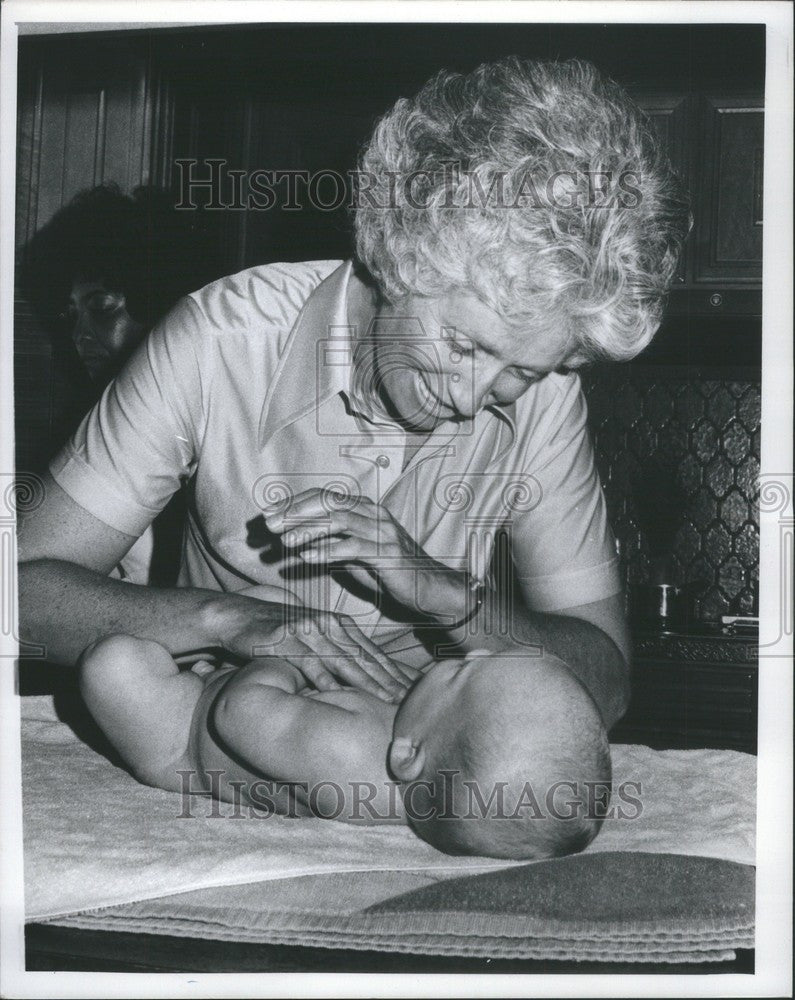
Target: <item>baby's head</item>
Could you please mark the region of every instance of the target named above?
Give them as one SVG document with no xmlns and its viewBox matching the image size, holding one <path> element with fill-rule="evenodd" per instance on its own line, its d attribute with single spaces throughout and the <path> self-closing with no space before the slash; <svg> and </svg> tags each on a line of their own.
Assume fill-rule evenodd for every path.
<svg viewBox="0 0 795 1000">
<path fill-rule="evenodd" d="M 469 654 L 464 660 L 440 660 L 411 690 L 396 713 L 388 767 L 402 787 L 408 822 L 420 837 L 444 852 L 529 860 L 564 855 L 582 850 L 595 837 L 608 807 L 612 769 L 607 738 L 598 710 L 587 691 L 560 659 L 550 654 L 531 656 L 514 649 L 510 652 Z"/>
</svg>

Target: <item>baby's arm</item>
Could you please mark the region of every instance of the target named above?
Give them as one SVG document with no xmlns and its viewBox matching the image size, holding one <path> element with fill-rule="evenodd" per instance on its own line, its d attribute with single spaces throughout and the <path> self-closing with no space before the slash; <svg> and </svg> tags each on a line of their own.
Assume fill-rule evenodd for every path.
<svg viewBox="0 0 795 1000">
<path fill-rule="evenodd" d="M 142 782 L 164 788 L 174 787 L 175 778 L 174 764 L 181 760 L 187 749 L 193 711 L 204 687 L 198 671 L 180 671 L 170 653 L 157 642 L 121 635 L 104 637 L 86 648 L 78 662 L 78 676 L 81 693 L 90 712 L 110 742 L 136 777 Z"/>
<path fill-rule="evenodd" d="M 296 694 L 308 687 L 306 680 L 297 668 L 286 661 L 276 656 L 265 656 L 254 658 L 236 672 L 236 680 L 243 684 L 254 684 L 277 688 L 289 694 Z"/>
<path fill-rule="evenodd" d="M 255 771 L 278 781 L 305 781 L 311 784 L 326 781 L 346 782 L 350 770 L 356 772 L 355 780 L 366 780 L 373 769 L 368 753 L 372 745 L 372 718 L 365 712 L 359 712 L 297 693 L 305 683 L 298 671 L 273 657 L 241 668 L 225 686 L 214 705 L 212 719 L 215 731 L 226 749 Z"/>
</svg>

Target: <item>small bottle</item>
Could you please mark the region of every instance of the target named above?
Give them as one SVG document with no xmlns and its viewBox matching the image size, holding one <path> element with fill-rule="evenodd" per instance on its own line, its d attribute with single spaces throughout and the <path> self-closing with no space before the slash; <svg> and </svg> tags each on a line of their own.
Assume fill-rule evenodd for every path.
<svg viewBox="0 0 795 1000">
<path fill-rule="evenodd" d="M 615 548 L 619 563 L 619 573 L 622 587 L 624 612 L 625 618 L 629 618 L 630 610 L 630 604 L 628 580 L 628 567 L 624 556 L 623 545 L 620 538 L 616 535 L 615 540 Z"/>
</svg>

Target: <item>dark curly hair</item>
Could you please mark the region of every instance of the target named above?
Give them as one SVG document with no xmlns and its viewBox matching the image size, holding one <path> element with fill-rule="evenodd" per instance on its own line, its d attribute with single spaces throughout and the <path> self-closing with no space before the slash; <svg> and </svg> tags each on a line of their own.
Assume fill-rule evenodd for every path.
<svg viewBox="0 0 795 1000">
<path fill-rule="evenodd" d="M 150 327 L 183 295 L 215 276 L 208 269 L 209 258 L 201 249 L 202 242 L 191 230 L 191 220 L 175 210 L 169 192 L 153 187 L 138 187 L 131 196 L 124 195 L 116 184 L 110 183 L 81 191 L 36 233 L 26 248 L 22 268 L 22 283 L 25 295 L 40 315 L 52 318 L 64 309 L 75 281 L 101 281 L 107 289 L 124 293 L 128 311 L 135 320 Z"/>
</svg>

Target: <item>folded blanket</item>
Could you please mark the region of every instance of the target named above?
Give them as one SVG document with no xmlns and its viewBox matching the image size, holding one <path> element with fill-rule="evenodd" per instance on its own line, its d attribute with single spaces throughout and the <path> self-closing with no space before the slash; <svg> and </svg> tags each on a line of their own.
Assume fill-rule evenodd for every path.
<svg viewBox="0 0 795 1000">
<path fill-rule="evenodd" d="M 493 938 L 499 955 L 605 961 L 699 961 L 709 953 L 754 946 L 754 868 L 709 858 L 658 854 L 607 852 L 599 854 L 582 854 L 428 886 L 373 904 L 366 912 L 381 933 L 424 935 L 427 941 L 453 945 L 456 936 L 476 932 L 478 938 Z"/>
<path fill-rule="evenodd" d="M 180 818 L 183 807 L 181 796 L 139 785 L 132 777 L 78 739 L 70 727 L 58 720 L 49 696 L 23 698 L 23 780 L 26 910 L 28 920 L 40 920 L 88 909 L 179 894 L 188 890 L 334 872 L 400 871 L 431 872 L 445 878 L 503 869 L 513 863 L 479 858 L 455 858 L 439 853 L 403 827 L 354 828 L 333 821 L 279 817 L 234 819 L 231 806 L 201 800 L 192 805 L 193 818 Z M 755 758 L 732 751 L 653 751 L 645 747 L 617 746 L 613 747 L 615 800 L 623 809 L 607 821 L 587 852 L 649 852 L 712 857 L 749 865 L 754 864 Z"/>
<path fill-rule="evenodd" d="M 436 873 L 376 872 L 319 875 L 204 890 L 56 918 L 53 922 L 67 928 L 195 938 L 245 945 L 278 944 L 425 955 L 596 962 L 665 963 L 721 962 L 735 958 L 735 950 L 754 948 L 754 868 L 727 861 L 667 854 L 596 852 L 450 879 Z"/>
</svg>

